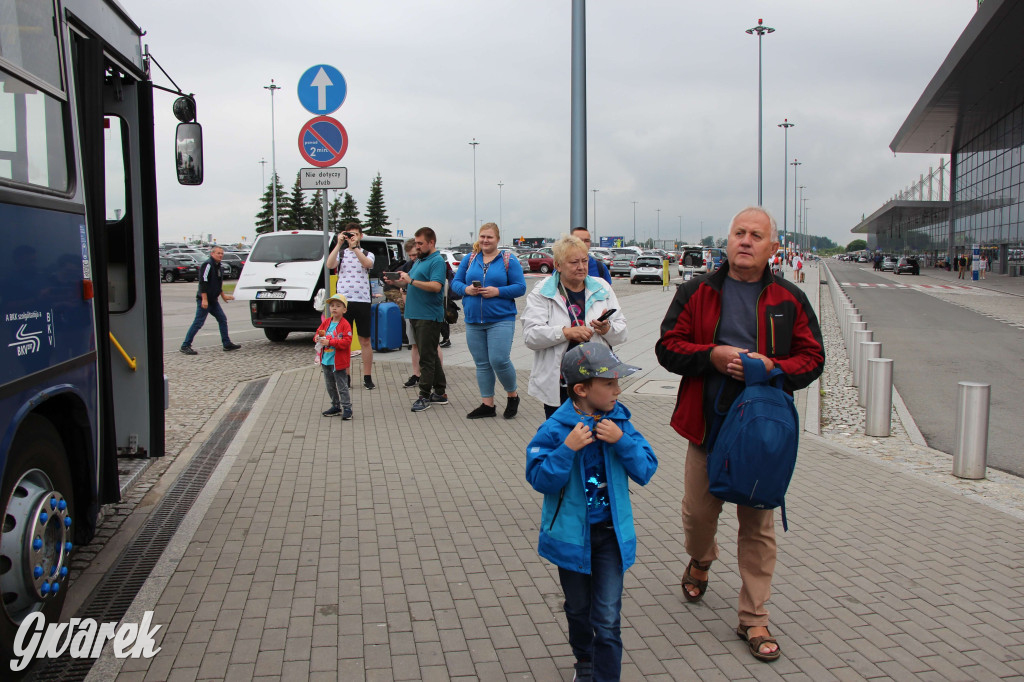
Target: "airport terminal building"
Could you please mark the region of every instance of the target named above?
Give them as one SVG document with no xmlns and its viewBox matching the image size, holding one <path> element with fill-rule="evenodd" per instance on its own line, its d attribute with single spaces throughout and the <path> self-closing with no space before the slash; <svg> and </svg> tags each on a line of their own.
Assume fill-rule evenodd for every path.
<svg viewBox="0 0 1024 682">
<path fill-rule="evenodd" d="M 896 153 L 911 152 L 949 156 L 948 177 L 949 196 L 896 198 L 862 221 L 852 231 L 866 236 L 870 248 L 888 252 L 924 255 L 928 264 L 963 253 L 970 255 L 974 244 L 979 244 L 989 258 L 993 274 L 1021 274 L 1024 264 L 1024 91 L 1024 49 L 1020 48 L 1024 27 L 1024 2 L 1013 0 L 986 0 L 979 8 L 920 97 L 889 146 Z"/>
</svg>

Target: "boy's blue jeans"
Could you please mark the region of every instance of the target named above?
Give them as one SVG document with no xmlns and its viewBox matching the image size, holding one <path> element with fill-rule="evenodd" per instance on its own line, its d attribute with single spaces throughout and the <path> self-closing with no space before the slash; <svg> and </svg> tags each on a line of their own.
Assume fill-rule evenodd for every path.
<svg viewBox="0 0 1024 682">
<path fill-rule="evenodd" d="M 511 347 L 515 331 L 515 320 L 503 320 L 489 323 L 466 323 L 466 341 L 476 366 L 476 376 L 481 398 L 491 398 L 495 395 L 495 374 L 507 393 L 517 392 L 517 378 L 515 368 L 510 358 Z"/>
<path fill-rule="evenodd" d="M 620 617 L 623 583 L 621 555 L 612 523 L 591 525 L 591 575 L 559 568 L 559 575 L 565 598 L 564 608 L 567 616 L 570 645 L 578 662 L 591 661 L 593 681 L 620 680 L 622 649 L 620 630 Z"/>
<path fill-rule="evenodd" d="M 328 365 L 321 364 L 327 390 L 331 401 L 331 408 L 339 408 L 343 407 L 351 409 L 352 405 L 350 397 L 350 393 L 348 385 L 347 370 L 343 369 L 336 370 L 332 364 Z"/>
</svg>

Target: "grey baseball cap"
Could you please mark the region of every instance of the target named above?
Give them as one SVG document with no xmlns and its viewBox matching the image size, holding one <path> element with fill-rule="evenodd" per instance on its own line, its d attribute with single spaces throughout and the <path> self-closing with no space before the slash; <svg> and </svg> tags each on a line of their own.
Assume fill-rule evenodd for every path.
<svg viewBox="0 0 1024 682">
<path fill-rule="evenodd" d="M 638 371 L 642 368 L 623 363 L 606 344 L 595 342 L 585 342 L 574 347 L 564 354 L 561 363 L 561 373 L 568 386 L 594 378 L 623 378 Z"/>
</svg>

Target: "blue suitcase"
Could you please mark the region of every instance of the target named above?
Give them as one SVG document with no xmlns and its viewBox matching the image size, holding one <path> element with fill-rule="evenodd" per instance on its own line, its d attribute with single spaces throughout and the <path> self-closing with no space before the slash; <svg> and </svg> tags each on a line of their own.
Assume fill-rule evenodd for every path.
<svg viewBox="0 0 1024 682">
<path fill-rule="evenodd" d="M 402 346 L 403 320 L 397 304 L 390 302 L 382 302 L 371 305 L 371 346 L 373 351 L 387 352 L 400 350 Z"/>
</svg>

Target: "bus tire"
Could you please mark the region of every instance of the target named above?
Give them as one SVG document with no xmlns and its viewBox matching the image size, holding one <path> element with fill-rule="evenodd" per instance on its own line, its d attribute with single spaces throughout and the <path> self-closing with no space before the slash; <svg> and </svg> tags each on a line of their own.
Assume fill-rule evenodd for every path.
<svg viewBox="0 0 1024 682">
<path fill-rule="evenodd" d="M 265 335 L 271 342 L 279 343 L 285 341 L 289 333 L 290 330 L 274 328 L 264 329 Z"/>
<path fill-rule="evenodd" d="M 37 560 L 24 536 L 27 531 L 39 537 L 36 531 L 42 528 L 46 543 L 39 552 L 46 556 L 45 565 L 58 576 L 68 563 L 68 553 L 63 543 L 70 542 L 71 530 L 60 521 L 60 512 L 52 514 L 47 524 L 41 526 L 30 510 L 37 499 L 41 504 L 56 491 L 67 505 L 65 516 L 70 520 L 75 509 L 73 488 L 65 448 L 57 431 L 47 419 L 32 414 L 25 419 L 12 443 L 0 488 L 0 498 L 4 511 L 4 531 L 0 538 L 0 631 L 0 657 L 5 667 L 13 656 L 14 641 L 20 624 L 31 613 L 41 611 L 47 623 L 58 622 L 67 593 L 67 576 L 59 577 L 60 588 L 55 595 L 41 598 L 31 582 L 31 567 Z"/>
</svg>

